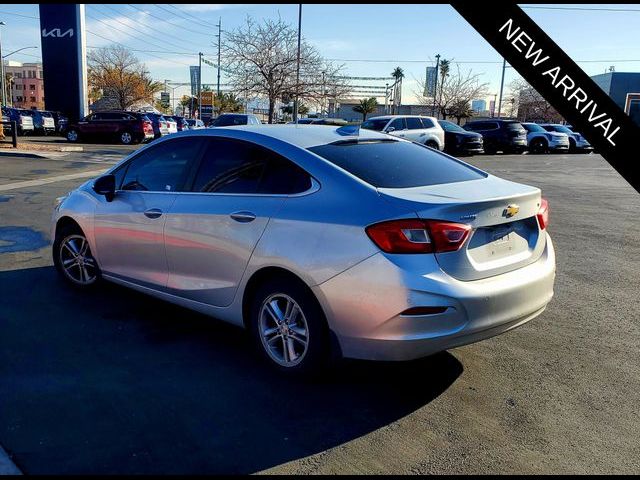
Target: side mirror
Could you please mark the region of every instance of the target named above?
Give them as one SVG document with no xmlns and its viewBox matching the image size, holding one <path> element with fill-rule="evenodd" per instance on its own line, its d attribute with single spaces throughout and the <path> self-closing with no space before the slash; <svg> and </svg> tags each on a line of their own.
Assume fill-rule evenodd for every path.
<svg viewBox="0 0 640 480">
<path fill-rule="evenodd" d="M 395 131 L 395 127 L 390 127 L 386 129 L 386 133 L 390 133 L 394 131 Z"/>
<path fill-rule="evenodd" d="M 110 202 L 112 201 L 115 195 L 115 176 L 112 174 L 107 174 L 100 177 L 94 182 L 93 187 L 94 192 L 100 195 L 104 195 L 107 201 Z"/>
</svg>

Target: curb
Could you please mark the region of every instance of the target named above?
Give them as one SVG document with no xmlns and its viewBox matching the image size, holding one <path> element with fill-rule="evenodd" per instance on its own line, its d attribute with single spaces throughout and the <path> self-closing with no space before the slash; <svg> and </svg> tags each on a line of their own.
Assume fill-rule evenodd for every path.
<svg viewBox="0 0 640 480">
<path fill-rule="evenodd" d="M 5 451 L 0 445 L 0 475 L 22 475 L 22 473 L 9 457 Z"/>
</svg>

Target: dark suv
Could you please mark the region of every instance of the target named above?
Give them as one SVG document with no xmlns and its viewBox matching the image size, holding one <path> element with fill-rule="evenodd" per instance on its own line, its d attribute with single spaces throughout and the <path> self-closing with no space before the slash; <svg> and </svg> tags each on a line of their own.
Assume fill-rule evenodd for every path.
<svg viewBox="0 0 640 480">
<path fill-rule="evenodd" d="M 76 142 L 80 140 L 87 141 L 115 141 L 126 145 L 140 142 L 146 140 L 150 140 L 154 138 L 153 127 L 149 118 L 143 113 L 138 112 L 116 111 L 107 111 L 103 112 L 97 112 L 86 117 L 77 123 L 68 125 L 66 132 L 66 138 L 71 142 Z"/>
<path fill-rule="evenodd" d="M 454 155 L 470 155 L 483 153 L 483 137 L 481 134 L 464 130 L 460 125 L 444 120 L 437 120 L 445 133 L 445 139 L 444 152 Z"/>
<path fill-rule="evenodd" d="M 520 122 L 511 120 L 490 119 L 467 122 L 463 127 L 465 130 L 479 133 L 483 136 L 484 150 L 486 154 L 493 154 L 499 151 L 506 153 L 521 153 L 527 150 L 527 132 Z"/>
</svg>

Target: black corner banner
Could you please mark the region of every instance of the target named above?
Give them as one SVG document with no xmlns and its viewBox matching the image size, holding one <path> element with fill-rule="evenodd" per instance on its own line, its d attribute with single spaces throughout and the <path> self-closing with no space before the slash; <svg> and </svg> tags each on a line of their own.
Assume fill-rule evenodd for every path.
<svg viewBox="0 0 640 480">
<path fill-rule="evenodd" d="M 566 55 L 562 49 L 515 4 L 500 3 L 499 8 L 487 8 L 487 3 L 458 1 L 451 4 L 506 60 L 537 91 L 594 146 L 597 151 L 640 193 L 640 169 L 637 164 L 640 141 L 640 129 L 600 87 Z"/>
<path fill-rule="evenodd" d="M 86 82 L 86 63 L 85 59 L 83 6 L 76 4 L 39 4 L 39 11 L 45 97 L 45 106 L 47 110 L 59 111 L 68 116 L 71 121 L 76 121 L 85 114 Z"/>
</svg>

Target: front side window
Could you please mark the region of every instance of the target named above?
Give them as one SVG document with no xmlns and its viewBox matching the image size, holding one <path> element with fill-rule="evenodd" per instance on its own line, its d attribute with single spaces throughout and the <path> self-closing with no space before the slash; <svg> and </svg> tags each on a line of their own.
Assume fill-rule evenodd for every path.
<svg viewBox="0 0 640 480">
<path fill-rule="evenodd" d="M 247 194 L 291 194 L 304 192 L 310 188 L 311 182 L 309 175 L 296 165 L 272 151 L 252 143 L 228 139 L 210 139 L 196 176 L 191 190 L 195 192 Z"/>
<path fill-rule="evenodd" d="M 192 138 L 180 138 L 163 142 L 155 147 L 147 149 L 131 160 L 127 168 L 120 189 L 125 190 L 168 192 L 180 191 L 183 187 L 191 164 L 198 155 L 202 144 L 200 139 Z"/>
<path fill-rule="evenodd" d="M 391 123 L 388 128 L 391 129 L 392 127 L 395 131 L 402 130 L 406 129 L 405 119 L 403 118 L 395 118 Z"/>
</svg>

